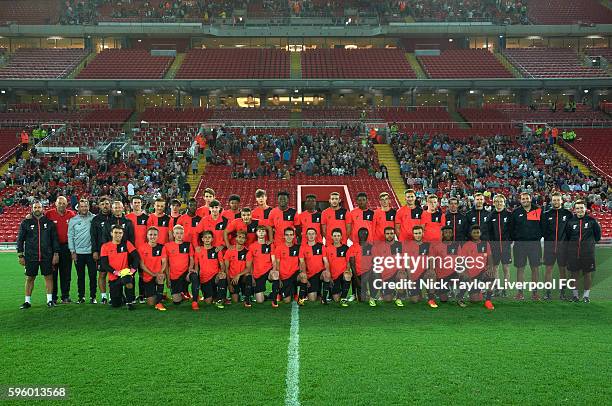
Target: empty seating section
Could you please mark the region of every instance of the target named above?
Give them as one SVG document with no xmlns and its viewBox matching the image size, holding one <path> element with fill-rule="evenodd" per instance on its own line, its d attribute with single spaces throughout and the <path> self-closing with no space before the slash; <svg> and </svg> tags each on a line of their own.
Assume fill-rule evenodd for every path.
<svg viewBox="0 0 612 406">
<path fill-rule="evenodd" d="M 337 107 L 306 107 L 302 109 L 302 118 L 305 120 L 341 120 L 356 121 L 360 119 L 361 113 L 362 110 L 357 108 Z M 367 116 L 370 120 L 373 117 Z"/>
<path fill-rule="evenodd" d="M 597 0 L 538 0 L 529 2 L 527 14 L 531 22 L 538 24 L 563 24 L 586 23 L 608 24 L 612 23 L 612 11 L 603 5 Z"/>
<path fill-rule="evenodd" d="M 149 51 L 137 49 L 109 49 L 103 51 L 94 58 L 77 76 L 78 79 L 162 79 L 174 60 L 172 57 L 160 56 L 151 56 Z"/>
<path fill-rule="evenodd" d="M 360 49 L 356 50 L 346 49 L 316 49 L 303 52 L 301 56 L 302 78 L 339 78 L 366 79 L 417 78 L 402 50 L 389 49 Z"/>
<path fill-rule="evenodd" d="M 210 119 L 212 115 L 212 111 L 209 109 L 195 108 L 178 109 L 166 108 L 147 108 L 140 116 L 140 120 L 150 123 L 199 123 L 204 122 Z"/>
<path fill-rule="evenodd" d="M 458 125 L 450 115 L 445 107 L 421 107 L 413 108 L 391 107 L 374 108 L 370 113 L 372 117 L 376 117 L 388 123 L 397 123 L 400 131 L 408 131 L 416 129 L 443 129 L 458 128 Z"/>
<path fill-rule="evenodd" d="M 101 109 L 99 110 L 94 110 L 87 112 L 81 120 L 81 124 L 104 124 L 113 127 L 120 128 L 125 121 L 127 121 L 133 112 L 133 110 L 129 109 L 113 109 L 111 110 Z"/>
<path fill-rule="evenodd" d="M 608 64 L 612 64 L 612 48 L 587 48 L 582 52 L 586 55 L 590 57 L 594 57 L 599 56 L 604 58 L 607 60 Z"/>
<path fill-rule="evenodd" d="M 231 121 L 250 120 L 280 120 L 285 121 L 289 120 L 291 113 L 289 109 L 284 108 L 235 108 L 217 109 L 213 110 L 212 120 L 227 120 Z"/>
<path fill-rule="evenodd" d="M 45 147 L 70 147 L 93 148 L 99 145 L 113 140 L 120 136 L 122 132 L 121 129 L 114 126 L 104 126 L 100 127 L 94 126 L 67 126 L 64 130 L 47 139 L 44 144 Z"/>
<path fill-rule="evenodd" d="M 175 77 L 179 79 L 256 79 L 260 78 L 283 79 L 290 77 L 290 60 L 289 53 L 283 50 L 273 49 L 194 49 L 189 51 Z"/>
<path fill-rule="evenodd" d="M 67 76 L 85 57 L 89 53 L 83 49 L 49 49 L 21 48 L 11 55 L 8 64 L 4 67 L 0 69 L 0 79 L 27 79 L 62 78 Z"/>
<path fill-rule="evenodd" d="M 498 110 L 492 109 L 464 108 L 457 111 L 465 120 L 469 122 L 472 128 L 495 129 L 512 129 L 513 127 L 508 117 L 502 112 Z"/>
<path fill-rule="evenodd" d="M 520 71 L 523 76 L 528 78 L 593 77 L 607 77 L 606 72 L 601 69 L 582 66 L 578 56 L 575 50 L 562 48 L 515 48 L 504 50 L 504 54 L 509 61 Z"/>
<path fill-rule="evenodd" d="M 461 50 L 443 50 L 439 56 L 417 56 L 426 73 L 431 79 L 456 78 L 512 78 L 513 76 L 496 58 L 494 54 L 484 49 L 465 49 Z"/>
<path fill-rule="evenodd" d="M 608 123 L 612 124 L 612 121 L 609 116 L 599 111 L 594 111 L 585 105 L 577 105 L 576 112 L 567 112 L 563 110 L 562 106 L 558 107 L 556 111 L 552 112 L 548 107 L 541 106 L 534 111 L 527 106 L 509 105 L 498 107 L 498 110 L 507 116 L 509 121 L 518 121 L 543 122 L 551 124 L 563 125 L 578 124 L 601 124 Z M 487 105 L 485 105 L 483 110 L 488 109 Z"/>
<path fill-rule="evenodd" d="M 609 158 L 612 157 L 612 129 L 608 128 L 575 128 L 574 130 L 578 136 L 575 142 L 563 144 L 570 150 L 574 149 L 580 153 L 575 156 L 581 158 L 585 157 L 589 159 L 584 163 L 593 166 L 612 178 L 612 160 Z"/>
<path fill-rule="evenodd" d="M 172 125 L 155 127 L 156 126 L 143 126 L 138 132 L 133 134 L 133 142 L 143 148 L 152 151 L 157 151 L 162 150 L 166 151 L 170 150 L 182 152 L 189 148 L 193 142 L 199 128 L 198 126 L 177 125 L 173 126 Z"/>
<path fill-rule="evenodd" d="M 27 25 L 56 24 L 59 18 L 61 1 L 55 0 L 0 0 L 0 25 L 11 23 Z"/>
<path fill-rule="evenodd" d="M 0 128 L 0 165 L 9 156 L 11 151 L 20 144 L 20 139 L 19 135 L 22 129 L 19 128 Z"/>
<path fill-rule="evenodd" d="M 54 123 L 73 122 L 80 121 L 85 116 L 85 112 L 79 111 L 81 112 L 16 112 L 0 113 L 0 123 L 10 124 L 12 123 L 22 125 L 30 125 L 44 123 Z"/>
</svg>

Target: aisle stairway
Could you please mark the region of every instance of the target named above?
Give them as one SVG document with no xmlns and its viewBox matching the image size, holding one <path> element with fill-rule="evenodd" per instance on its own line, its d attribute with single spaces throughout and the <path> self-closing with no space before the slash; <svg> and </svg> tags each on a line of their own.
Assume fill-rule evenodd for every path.
<svg viewBox="0 0 612 406">
<path fill-rule="evenodd" d="M 191 190 L 188 197 L 194 197 L 202 177 L 205 173 L 206 169 L 206 160 L 203 153 L 199 156 L 198 167 L 198 174 L 193 175 L 191 171 L 191 166 L 189 169 L 189 173 L 187 177 L 187 182 L 191 185 Z"/>
<path fill-rule="evenodd" d="M 400 172 L 400 167 L 393 153 L 391 146 L 388 144 L 376 144 L 374 146 L 378 156 L 379 163 L 383 164 L 387 167 L 389 179 L 389 182 L 395 193 L 401 205 L 405 205 L 405 198 L 404 193 L 406 186 Z"/>
<path fill-rule="evenodd" d="M 301 79 L 302 77 L 301 57 L 301 53 L 299 52 L 291 52 L 290 55 L 291 68 L 290 71 L 290 78 L 293 79 Z"/>
<path fill-rule="evenodd" d="M 414 53 L 406 53 L 405 55 L 407 60 L 408 60 L 418 79 L 426 79 L 428 78 L 426 74 L 417 59 Z"/>
<path fill-rule="evenodd" d="M 586 165 L 567 150 L 559 145 L 555 143 L 555 148 L 560 155 L 564 156 L 570 161 L 573 166 L 578 166 L 579 169 L 584 175 L 589 176 L 591 175 L 591 171 L 589 169 Z"/>
<path fill-rule="evenodd" d="M 164 79 L 173 79 L 180 68 L 184 59 L 185 59 L 186 54 L 184 53 L 178 53 L 174 60 L 172 64 L 166 73 Z"/>
</svg>

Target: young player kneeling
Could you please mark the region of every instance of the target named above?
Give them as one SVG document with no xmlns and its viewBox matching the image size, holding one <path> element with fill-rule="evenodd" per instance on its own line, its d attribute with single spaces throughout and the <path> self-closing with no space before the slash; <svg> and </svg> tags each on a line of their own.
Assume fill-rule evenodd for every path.
<svg viewBox="0 0 612 406">
<path fill-rule="evenodd" d="M 468 275 L 473 283 L 486 282 L 487 286 L 484 306 L 489 310 L 493 310 L 494 306 L 491 300 L 493 292 L 493 284 L 495 280 L 495 275 L 491 266 L 491 250 L 488 242 L 480 240 L 481 230 L 478 225 L 472 225 L 470 232 L 470 238 L 472 239 L 464 244 L 461 251 L 461 255 L 466 258 L 472 258 L 472 264 L 474 265 L 467 269 Z M 481 293 L 476 284 L 471 290 L 470 295 L 470 300 L 474 302 L 481 300 Z M 460 290 L 459 296 L 459 300 L 463 300 L 464 290 Z"/>
<path fill-rule="evenodd" d="M 142 278 L 142 290 L 143 294 L 147 299 L 147 303 L 160 311 L 167 311 L 162 302 L 164 287 L 164 282 L 168 283 L 166 278 L 167 266 L 167 256 L 165 248 L 162 244 L 157 243 L 159 232 L 157 228 L 153 227 L 149 227 L 146 234 L 147 243 L 140 246 L 138 250 L 140 257 L 140 267 Z"/>
<path fill-rule="evenodd" d="M 422 289 L 421 285 L 422 281 L 428 281 L 428 285 L 427 294 L 428 299 L 427 303 L 430 308 L 438 308 L 435 298 L 435 291 L 432 286 L 435 279 L 435 272 L 431 263 L 430 257 L 433 258 L 431 242 L 423 242 L 424 230 L 422 226 L 418 225 L 413 227 L 413 241 L 406 242 L 406 251 L 411 259 L 413 259 L 414 268 L 410 272 L 410 279 L 414 286 L 409 292 L 409 298 L 412 303 L 418 303 L 422 298 Z"/>
<path fill-rule="evenodd" d="M 216 307 L 220 309 L 224 309 L 224 300 L 227 294 L 227 278 L 224 265 L 222 252 L 217 250 L 212 244 L 214 236 L 212 231 L 207 230 L 202 233 L 201 239 L 203 243 L 200 251 L 195 254 L 195 268 L 199 275 L 199 279 L 200 287 L 203 297 L 205 303 L 210 304 L 214 302 Z"/>
<path fill-rule="evenodd" d="M 108 274 L 111 300 L 112 307 L 120 307 L 125 302 L 129 310 L 133 310 L 135 298 L 134 274 L 140 263 L 140 259 L 136 249 L 130 241 L 122 242 L 124 232 L 122 227 L 118 225 L 114 225 L 111 229 L 111 236 L 112 240 L 102 245 L 100 253 L 100 270 Z"/>
<path fill-rule="evenodd" d="M 329 277 L 329 263 L 327 257 L 327 249 L 323 243 L 318 241 L 318 234 L 316 228 L 308 228 L 305 234 L 307 239 L 301 248 L 303 258 L 300 258 L 300 266 L 305 268 L 306 275 L 308 279 L 307 292 L 300 290 L 300 300 L 297 302 L 303 304 L 307 293 L 308 300 L 315 302 L 321 296 L 322 276 L 325 271 Z"/>
<path fill-rule="evenodd" d="M 461 245 L 459 241 L 454 241 L 453 228 L 450 226 L 445 226 L 441 228 L 442 236 L 442 241 L 434 245 L 433 252 L 433 256 L 436 261 L 435 271 L 438 284 L 442 287 L 437 290 L 438 297 L 442 303 L 448 302 L 450 294 L 450 290 L 454 282 L 461 279 L 460 276 L 461 274 L 456 271 L 457 267 L 456 260 L 460 253 Z M 459 306 L 465 307 L 464 301 L 458 301 Z"/>
<path fill-rule="evenodd" d="M 270 278 L 272 281 L 272 295 L 273 299 L 272 306 L 277 308 L 279 297 L 279 289 L 283 302 L 289 303 L 296 293 L 297 285 L 298 281 L 301 287 L 305 289 L 307 282 L 307 278 L 305 273 L 300 271 L 300 259 L 301 253 L 300 246 L 294 242 L 295 232 L 294 228 L 286 228 L 284 231 L 284 242 L 275 248 L 272 259 L 276 264 L 276 271 L 272 272 Z"/>
<path fill-rule="evenodd" d="M 270 273 L 274 271 L 275 265 L 272 259 L 272 246 L 266 239 L 268 232 L 267 227 L 262 225 L 258 225 L 256 231 L 257 240 L 250 245 L 248 249 L 246 265 L 248 273 L 252 276 L 254 288 L 254 295 L 257 303 L 263 303 L 265 300 L 265 294 L 267 281 L 270 280 Z"/>
<path fill-rule="evenodd" d="M 225 267 L 228 271 L 228 275 L 230 292 L 233 304 L 239 302 L 241 292 L 244 299 L 244 307 L 251 308 L 252 282 L 252 278 L 246 266 L 248 250 L 244 245 L 246 241 L 247 237 L 246 231 L 240 230 L 236 232 L 235 245 L 229 248 L 224 255 Z"/>
<path fill-rule="evenodd" d="M 174 241 L 167 243 L 165 247 L 168 259 L 170 285 L 173 303 L 178 306 L 183 300 L 183 294 L 186 290 L 186 285 L 191 283 L 192 301 L 191 305 L 193 310 L 199 310 L 198 302 L 199 282 L 199 278 L 194 266 L 194 249 L 191 242 L 183 241 L 184 233 L 184 228 L 180 225 L 175 225 L 173 231 Z"/>
<path fill-rule="evenodd" d="M 323 271 L 323 293 L 322 291 L 323 300 L 326 302 L 329 288 L 329 282 L 331 279 L 331 293 L 332 297 L 335 302 L 339 301 L 342 307 L 348 307 L 348 302 L 347 298 L 352 275 L 349 263 L 349 248 L 346 244 L 342 243 L 343 237 L 341 228 L 334 228 L 331 234 L 332 240 L 332 244 L 327 247 L 327 255 L 329 263 L 330 275 Z"/>
<path fill-rule="evenodd" d="M 358 241 L 351 246 L 349 252 L 351 267 L 353 271 L 353 282 L 352 286 L 357 300 L 363 302 L 367 301 L 371 307 L 377 306 L 376 299 L 378 295 L 378 290 L 374 287 L 372 271 L 373 257 L 373 246 L 369 241 L 369 230 L 364 227 L 357 230 Z"/>
</svg>

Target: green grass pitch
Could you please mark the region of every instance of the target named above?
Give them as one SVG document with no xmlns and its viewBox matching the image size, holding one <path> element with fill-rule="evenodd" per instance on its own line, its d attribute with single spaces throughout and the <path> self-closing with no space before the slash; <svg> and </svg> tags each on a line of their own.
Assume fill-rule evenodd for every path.
<svg viewBox="0 0 612 406">
<path fill-rule="evenodd" d="M 299 402 L 304 405 L 439 404 L 612 404 L 612 350 L 611 346 L 612 326 L 612 249 L 600 249 L 591 304 L 496 301 L 496 311 L 488 312 L 478 304 L 461 309 L 448 303 L 435 310 L 420 304 L 397 308 L 388 303 L 374 308 L 354 303 L 347 309 L 310 303 L 299 309 Z M 196 314 L 186 304 L 161 313 L 140 304 L 135 312 L 96 305 L 67 305 L 46 309 L 42 279 L 37 280 L 31 310 L 18 310 L 23 300 L 23 275 L 14 254 L 0 254 L 3 277 L 0 299 L 1 328 L 0 355 L 0 386 L 69 386 L 69 404 L 186 404 L 283 405 L 286 400 L 287 352 L 290 337 L 291 305 L 273 309 L 266 303 L 247 310 L 236 304 L 221 310 L 205 306 Z M 73 276 L 73 299 L 76 295 L 76 275 Z"/>
</svg>

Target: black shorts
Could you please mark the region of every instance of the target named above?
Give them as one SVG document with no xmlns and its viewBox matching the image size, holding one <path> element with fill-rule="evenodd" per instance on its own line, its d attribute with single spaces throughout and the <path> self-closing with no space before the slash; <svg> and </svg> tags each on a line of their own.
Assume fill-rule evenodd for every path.
<svg viewBox="0 0 612 406">
<path fill-rule="evenodd" d="M 202 296 L 205 299 L 211 298 L 216 299 L 217 291 L 217 285 L 216 276 L 205 282 L 201 282 L 200 285 Z"/>
<path fill-rule="evenodd" d="M 453 273 L 443 278 L 440 278 L 439 281 L 443 283 L 439 290 L 438 288 L 438 293 L 445 294 L 449 292 L 455 286 L 455 282 L 453 281 L 457 281 L 460 280 L 459 274 L 457 272 L 453 272 Z"/>
<path fill-rule="evenodd" d="M 255 278 L 255 282 L 254 293 L 258 293 L 265 292 L 266 290 L 267 283 L 269 276 L 269 271 L 257 278 Z"/>
<path fill-rule="evenodd" d="M 511 241 L 490 241 L 492 260 L 492 265 L 496 266 L 501 263 L 504 265 L 510 264 L 512 261 Z"/>
<path fill-rule="evenodd" d="M 171 294 L 180 294 L 184 292 L 187 286 L 188 282 L 186 279 L 188 272 L 184 272 L 178 279 L 171 279 L 170 282 L 171 290 Z"/>
<path fill-rule="evenodd" d="M 333 280 L 332 285 L 330 291 L 332 295 L 337 295 L 341 294 L 342 288 L 342 284 L 345 283 L 349 283 L 351 282 L 344 281 L 344 273 Z"/>
<path fill-rule="evenodd" d="M 374 277 L 373 281 L 378 280 L 382 281 L 381 282 L 381 286 L 383 286 L 382 293 L 384 295 L 391 295 L 395 294 L 397 289 L 392 289 L 388 287 L 389 286 L 384 283 L 387 282 L 394 282 L 398 280 L 398 272 L 396 271 L 392 276 L 386 279 L 382 279 L 382 274 L 375 274 L 380 276 L 374 276 Z"/>
<path fill-rule="evenodd" d="M 299 271 L 296 271 L 293 275 L 286 279 L 282 279 L 281 282 L 282 286 L 281 289 L 281 294 L 283 298 L 290 297 L 292 297 L 295 291 L 295 289 L 297 281 L 297 276 L 299 273 Z"/>
<path fill-rule="evenodd" d="M 322 271 L 321 271 L 308 278 L 309 287 L 308 285 L 307 293 L 317 293 L 319 296 L 321 292 L 321 277 Z"/>
<path fill-rule="evenodd" d="M 540 241 L 515 241 L 513 249 L 514 263 L 517 268 L 522 268 L 526 266 L 528 260 L 531 267 L 536 267 L 541 265 L 542 254 L 542 250 L 541 246 Z"/>
<path fill-rule="evenodd" d="M 422 292 L 421 283 L 423 279 L 423 275 L 421 275 L 415 280 L 410 280 L 410 284 L 411 288 L 408 289 L 408 296 L 411 297 L 416 296 L 420 296 Z"/>
<path fill-rule="evenodd" d="M 566 266 L 567 262 L 567 255 L 566 246 L 565 242 L 561 241 L 557 242 L 556 247 L 554 241 L 544 241 L 544 251 L 543 260 L 544 264 L 548 266 L 553 266 L 556 262 L 560 266 Z"/>
<path fill-rule="evenodd" d="M 568 270 L 573 273 L 583 272 L 586 273 L 594 272 L 596 270 L 595 257 L 594 252 L 586 255 L 583 254 L 579 257 L 568 252 L 567 266 Z"/>
<path fill-rule="evenodd" d="M 52 260 L 46 261 L 26 261 L 25 268 L 25 275 L 27 276 L 34 277 L 38 275 L 39 267 L 41 275 L 46 276 L 51 275 L 53 271 Z"/>
<path fill-rule="evenodd" d="M 241 275 L 236 285 L 233 285 L 230 281 L 229 285 L 229 289 L 231 294 L 241 295 L 240 294 L 240 293 L 247 294 L 245 293 L 243 288 L 246 283 L 248 283 L 252 284 L 252 276 L 250 275 Z"/>
<path fill-rule="evenodd" d="M 157 284 L 155 279 L 150 280 L 152 281 L 147 282 L 143 282 L 142 287 L 144 297 L 151 297 L 155 296 L 156 292 L 156 286 Z"/>
</svg>

